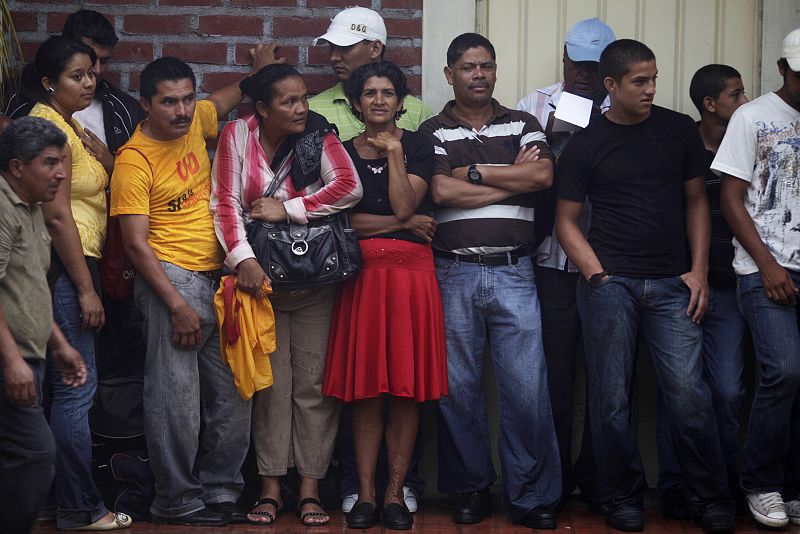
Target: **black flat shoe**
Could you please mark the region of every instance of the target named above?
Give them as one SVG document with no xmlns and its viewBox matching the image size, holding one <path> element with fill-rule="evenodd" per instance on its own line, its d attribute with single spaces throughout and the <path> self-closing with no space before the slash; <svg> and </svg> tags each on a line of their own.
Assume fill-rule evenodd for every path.
<svg viewBox="0 0 800 534">
<path fill-rule="evenodd" d="M 241 524 L 248 523 L 247 512 L 241 509 L 233 502 L 221 502 L 223 503 L 208 504 L 207 508 L 215 512 L 220 513 L 226 516 L 229 523 L 236 524 Z"/>
<path fill-rule="evenodd" d="M 193 513 L 178 517 L 162 517 L 154 514 L 151 516 L 154 523 L 169 524 L 191 526 L 224 526 L 228 524 L 228 520 L 225 514 L 212 511 L 208 508 L 204 508 Z"/>
<path fill-rule="evenodd" d="M 550 510 L 543 508 L 537 508 L 527 513 L 521 523 L 530 528 L 539 529 L 556 529 L 557 527 L 556 514 Z"/>
<path fill-rule="evenodd" d="M 481 491 L 462 494 L 457 504 L 453 513 L 453 522 L 457 524 L 471 524 L 480 522 L 486 517 L 491 515 L 491 498 L 488 487 Z"/>
<path fill-rule="evenodd" d="M 383 519 L 383 523 L 386 528 L 392 530 L 408 530 L 412 528 L 413 524 L 413 516 L 404 503 L 390 503 L 384 507 Z"/>
<path fill-rule="evenodd" d="M 346 520 L 348 528 L 361 529 L 369 528 L 376 524 L 380 520 L 378 508 L 372 503 L 364 501 L 356 503 L 346 517 Z"/>
<path fill-rule="evenodd" d="M 606 521 L 613 529 L 630 532 L 638 532 L 644 530 L 644 514 L 642 509 L 630 504 L 623 504 L 605 514 Z"/>
</svg>

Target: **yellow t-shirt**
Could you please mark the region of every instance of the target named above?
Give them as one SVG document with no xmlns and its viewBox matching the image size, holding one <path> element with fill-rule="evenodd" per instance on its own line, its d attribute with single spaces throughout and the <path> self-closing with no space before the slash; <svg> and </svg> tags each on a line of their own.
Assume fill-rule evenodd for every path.
<svg viewBox="0 0 800 534">
<path fill-rule="evenodd" d="M 100 259 L 104 242 L 107 222 L 107 205 L 105 189 L 108 184 L 108 175 L 100 162 L 88 153 L 74 129 L 70 127 L 61 115 L 48 105 L 37 103 L 28 115 L 46 119 L 52 122 L 66 134 L 72 160 L 71 177 L 71 191 L 70 202 L 72 214 L 78 230 L 84 255 Z M 73 118 L 72 122 L 76 130 L 83 133 L 82 127 Z"/>
<path fill-rule="evenodd" d="M 195 113 L 189 132 L 180 138 L 169 141 L 154 140 L 142 133 L 140 124 L 128 142 L 118 151 L 111 185 L 111 216 L 128 214 L 147 215 L 149 219 L 148 241 L 158 258 L 189 270 L 202 271 L 222 268 L 224 256 L 215 234 L 212 215 L 209 206 L 211 184 L 210 165 L 205 140 L 217 136 L 217 114 L 213 103 L 204 100 L 197 102 Z"/>
</svg>

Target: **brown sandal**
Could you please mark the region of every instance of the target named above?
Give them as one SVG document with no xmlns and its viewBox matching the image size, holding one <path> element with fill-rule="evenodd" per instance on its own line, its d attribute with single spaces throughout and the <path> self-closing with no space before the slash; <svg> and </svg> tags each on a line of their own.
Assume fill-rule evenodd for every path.
<svg viewBox="0 0 800 534">
<path fill-rule="evenodd" d="M 251 511 L 246 515 L 251 516 L 260 516 L 269 518 L 269 522 L 263 521 L 255 521 L 248 518 L 249 523 L 259 525 L 272 525 L 281 514 L 282 516 L 283 509 L 279 507 L 279 503 L 274 499 L 270 497 L 258 499 Z M 254 509 L 263 505 L 272 505 L 276 511 L 274 515 L 270 512 L 266 511 L 257 511 Z"/>
<path fill-rule="evenodd" d="M 325 512 L 320 501 L 317 499 L 310 496 L 299 501 L 297 507 L 297 516 L 301 519 L 301 523 L 305 526 L 313 527 L 327 525 L 330 520 L 329 513 Z M 322 512 L 309 512 L 301 513 L 302 508 L 310 503 L 317 506 L 323 510 Z M 317 517 L 326 517 L 326 520 L 319 522 L 307 521 L 308 518 L 314 518 Z"/>
</svg>

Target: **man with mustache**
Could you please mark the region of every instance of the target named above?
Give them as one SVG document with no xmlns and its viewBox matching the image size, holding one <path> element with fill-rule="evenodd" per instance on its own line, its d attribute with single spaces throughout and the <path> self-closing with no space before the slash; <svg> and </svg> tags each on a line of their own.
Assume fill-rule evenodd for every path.
<svg viewBox="0 0 800 534">
<path fill-rule="evenodd" d="M 576 485 L 580 486 L 581 496 L 591 507 L 594 497 L 594 463 L 589 426 L 588 413 L 584 412 L 584 425 L 580 453 L 574 465 L 572 461 L 573 402 L 576 368 L 582 367 L 583 345 L 575 292 L 579 272 L 563 251 L 553 231 L 556 198 L 554 187 L 539 195 L 536 225 L 537 241 L 542 241 L 536 251 L 536 275 L 542 314 L 542 326 L 544 350 L 547 363 L 549 390 L 560 453 L 563 483 L 562 494 L 565 499 L 571 494 Z M 571 136 L 569 132 L 553 132 L 555 110 L 564 91 L 593 100 L 596 113 L 603 113 L 608 110 L 610 103 L 607 93 L 598 74 L 598 63 L 602 50 L 616 38 L 612 29 L 597 18 L 580 20 L 570 28 L 565 37 L 563 51 L 563 80 L 552 85 L 535 90 L 521 100 L 516 108 L 533 114 L 544 128 L 548 143 L 556 158 L 562 153 Z M 582 224 L 583 230 L 588 230 L 590 208 L 586 205 Z"/>
<path fill-rule="evenodd" d="M 314 40 L 314 45 L 329 45 L 330 51 L 329 61 L 340 82 L 309 99 L 309 109 L 321 114 L 330 122 L 336 125 L 341 140 L 346 141 L 360 134 L 364 129 L 364 123 L 355 116 L 345 96 L 344 83 L 357 68 L 371 62 L 382 60 L 386 51 L 387 33 L 383 18 L 375 11 L 362 7 L 352 7 L 340 11 L 334 18 L 325 34 Z M 397 121 L 397 126 L 415 132 L 423 121 L 432 116 L 431 110 L 419 99 L 409 94 L 404 100 L 404 112 Z"/>
<path fill-rule="evenodd" d="M 585 344 L 591 432 L 597 472 L 597 499 L 611 528 L 636 532 L 644 528 L 643 491 L 647 488 L 643 466 L 630 425 L 630 386 L 640 326 L 650 353 L 672 423 L 673 438 L 691 511 L 703 529 L 715 533 L 732 532 L 736 523 L 709 390 L 703 379 L 701 321 L 709 300 L 707 279 L 710 230 L 709 208 L 703 183 L 708 161 L 696 126 L 690 117 L 653 105 L 656 88 L 657 66 L 653 51 L 638 41 L 623 38 L 608 45 L 601 54 L 598 70 L 611 99 L 607 113 L 593 117 L 588 127 L 573 136 L 559 160 L 556 232 L 566 253 L 581 272 L 577 288 L 577 299 Z M 579 223 L 586 198 L 593 206 L 588 241 Z"/>
<path fill-rule="evenodd" d="M 496 79 L 496 55 L 492 43 L 480 34 L 468 33 L 455 37 L 448 49 L 444 73 L 455 94 L 439 114 L 421 125 L 420 130 L 429 136 L 435 148 L 434 174 L 430 190 L 436 205 L 437 230 L 433 242 L 436 267 L 445 314 L 449 395 L 439 401 L 439 489 L 444 492 L 461 494 L 452 518 L 455 523 L 478 523 L 491 513 L 490 487 L 495 479 L 482 384 L 485 342 L 489 341 L 498 386 L 500 435 L 499 452 L 503 475 L 503 500 L 511 520 L 535 528 L 556 528 L 555 510 L 561 495 L 560 464 L 548 392 L 542 341 L 540 311 L 531 257 L 534 232 L 534 193 L 552 186 L 553 162 L 540 125 L 529 113 L 505 108 L 492 97 Z"/>
<path fill-rule="evenodd" d="M 243 486 L 240 470 L 249 446 L 250 404 L 238 395 L 230 368 L 223 363 L 213 301 L 221 273 L 224 255 L 216 238 L 210 207 L 211 168 L 205 140 L 216 137 L 219 118 L 227 115 L 243 98 L 237 82 L 218 90 L 204 100 L 196 101 L 196 80 L 190 66 L 174 57 L 163 57 L 151 63 L 142 71 L 140 81 L 141 103 L 148 116 L 118 153 L 111 188 L 111 215 L 119 217 L 125 250 L 137 270 L 133 296 L 143 315 L 147 350 L 144 375 L 144 426 L 151 466 L 155 479 L 155 498 L 149 510 L 155 522 L 202 526 L 220 526 L 230 522 L 246 522 L 246 514 L 235 506 Z M 274 60 L 274 45 L 252 49 L 254 72 Z"/>
<path fill-rule="evenodd" d="M 45 352 L 48 347 L 60 370 L 63 382 L 73 388 L 86 383 L 87 371 L 81 355 L 70 345 L 53 320 L 51 296 L 46 277 L 50 259 L 51 240 L 39 204 L 52 200 L 66 177 L 65 160 L 66 136 L 50 122 L 42 118 L 25 117 L 8 126 L 0 135 L 0 433 L 0 521 L 4 532 L 23 533 L 31 531 L 38 511 L 50 488 L 55 471 L 56 446 L 39 400 L 45 365 Z"/>
</svg>

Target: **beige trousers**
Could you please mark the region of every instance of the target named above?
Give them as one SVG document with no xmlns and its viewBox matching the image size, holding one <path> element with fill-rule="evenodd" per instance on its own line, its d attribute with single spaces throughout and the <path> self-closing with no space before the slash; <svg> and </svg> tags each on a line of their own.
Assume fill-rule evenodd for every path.
<svg viewBox="0 0 800 534">
<path fill-rule="evenodd" d="M 287 292 L 270 296 L 275 316 L 277 347 L 270 357 L 274 382 L 272 387 L 255 393 L 252 424 L 259 472 L 260 476 L 280 476 L 286 474 L 289 468 L 296 467 L 299 475 L 307 478 L 320 479 L 325 476 L 334 447 L 341 404 L 335 399 L 321 395 L 331 314 L 336 294 L 336 287 L 326 287 L 304 292 Z"/>
</svg>

